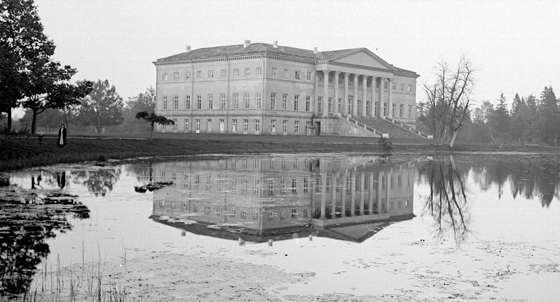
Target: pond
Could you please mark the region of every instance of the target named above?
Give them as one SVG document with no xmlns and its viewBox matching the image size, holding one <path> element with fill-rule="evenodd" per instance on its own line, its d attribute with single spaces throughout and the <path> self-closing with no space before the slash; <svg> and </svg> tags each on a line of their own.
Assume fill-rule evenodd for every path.
<svg viewBox="0 0 560 302">
<path fill-rule="evenodd" d="M 291 301 L 355 299 L 359 301 L 447 300 L 550 301 L 560 298 L 560 236 L 560 208 L 559 203 L 560 165 L 554 157 L 538 157 L 497 155 L 413 156 L 384 157 L 358 154 L 272 154 L 264 156 L 221 156 L 198 158 L 139 159 L 128 163 L 65 165 L 21 171 L 4 176 L 1 197 L 11 202 L 2 202 L 0 291 L 4 297 L 38 296 L 50 300 L 91 300 L 95 294 L 107 301 L 118 296 L 148 300 L 218 300 L 232 297 Z M 190 285 L 176 285 L 189 278 Z"/>
</svg>

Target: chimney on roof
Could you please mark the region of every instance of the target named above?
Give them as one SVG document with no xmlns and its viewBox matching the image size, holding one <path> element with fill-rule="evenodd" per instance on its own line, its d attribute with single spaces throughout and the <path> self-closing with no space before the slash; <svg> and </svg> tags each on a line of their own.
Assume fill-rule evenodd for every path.
<svg viewBox="0 0 560 302">
<path fill-rule="evenodd" d="M 273 46 L 274 48 L 278 48 L 278 41 L 273 41 Z"/>
<path fill-rule="evenodd" d="M 317 54 L 318 52 L 317 47 L 314 47 L 314 54 Z"/>
<path fill-rule="evenodd" d="M 189 53 L 191 51 L 191 47 L 192 46 L 188 45 L 186 47 L 186 53 Z"/>
<path fill-rule="evenodd" d="M 251 43 L 251 41 L 249 40 L 244 40 L 244 48 L 248 47 Z"/>
</svg>

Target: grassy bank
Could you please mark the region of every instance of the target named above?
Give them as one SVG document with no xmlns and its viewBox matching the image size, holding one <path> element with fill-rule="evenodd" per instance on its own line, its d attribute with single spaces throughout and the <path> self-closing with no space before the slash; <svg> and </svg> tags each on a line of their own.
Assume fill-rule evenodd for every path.
<svg viewBox="0 0 560 302">
<path fill-rule="evenodd" d="M 157 134 L 152 143 L 144 138 L 133 135 L 116 137 L 112 136 L 92 136 L 70 137 L 68 145 L 63 148 L 56 147 L 56 137 L 45 137 L 41 143 L 34 137 L 25 138 L 21 137 L 0 138 L 0 171 L 4 171 L 62 163 L 71 163 L 111 159 L 121 159 L 145 156 L 165 156 L 211 154 L 244 154 L 267 153 L 324 152 L 364 152 L 379 153 L 383 152 L 377 144 L 377 139 L 348 137 L 266 136 L 226 135 L 214 134 Z M 394 153 L 409 153 L 430 154 L 467 151 L 486 152 L 500 151 L 519 152 L 560 153 L 558 148 L 531 146 L 506 146 L 486 145 L 471 145 L 459 144 L 452 150 L 444 146 L 434 146 L 431 141 L 416 139 L 400 140 L 394 139 Z"/>
</svg>

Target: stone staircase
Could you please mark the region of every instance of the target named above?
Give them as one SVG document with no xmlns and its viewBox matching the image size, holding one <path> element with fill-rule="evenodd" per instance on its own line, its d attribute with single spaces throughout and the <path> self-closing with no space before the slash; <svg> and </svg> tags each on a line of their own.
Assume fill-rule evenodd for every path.
<svg viewBox="0 0 560 302">
<path fill-rule="evenodd" d="M 389 138 L 419 138 L 432 139 L 432 136 L 426 134 L 406 125 L 394 120 L 390 118 L 373 118 L 355 117 L 353 118 L 346 118 L 351 121 L 355 120 L 357 125 L 361 126 L 366 129 L 372 131 L 375 133 L 389 134 Z"/>
</svg>

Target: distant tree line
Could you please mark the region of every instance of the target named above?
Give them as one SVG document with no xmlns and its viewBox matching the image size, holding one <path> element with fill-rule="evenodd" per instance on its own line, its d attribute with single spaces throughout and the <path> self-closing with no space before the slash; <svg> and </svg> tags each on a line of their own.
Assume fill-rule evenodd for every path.
<svg viewBox="0 0 560 302">
<path fill-rule="evenodd" d="M 552 86 L 545 86 L 539 98 L 533 95 L 521 97 L 517 94 L 513 97 L 510 109 L 503 92 L 494 104 L 489 101 L 482 101 L 479 106 L 468 110 L 461 130 L 458 135 L 458 140 L 466 142 L 473 142 L 503 144 L 542 144 L 557 146 L 560 141 L 560 114 L 559 107 L 560 99 L 556 98 Z M 433 133 L 431 110 L 428 102 L 419 102 L 417 124 L 420 129 Z"/>
</svg>

